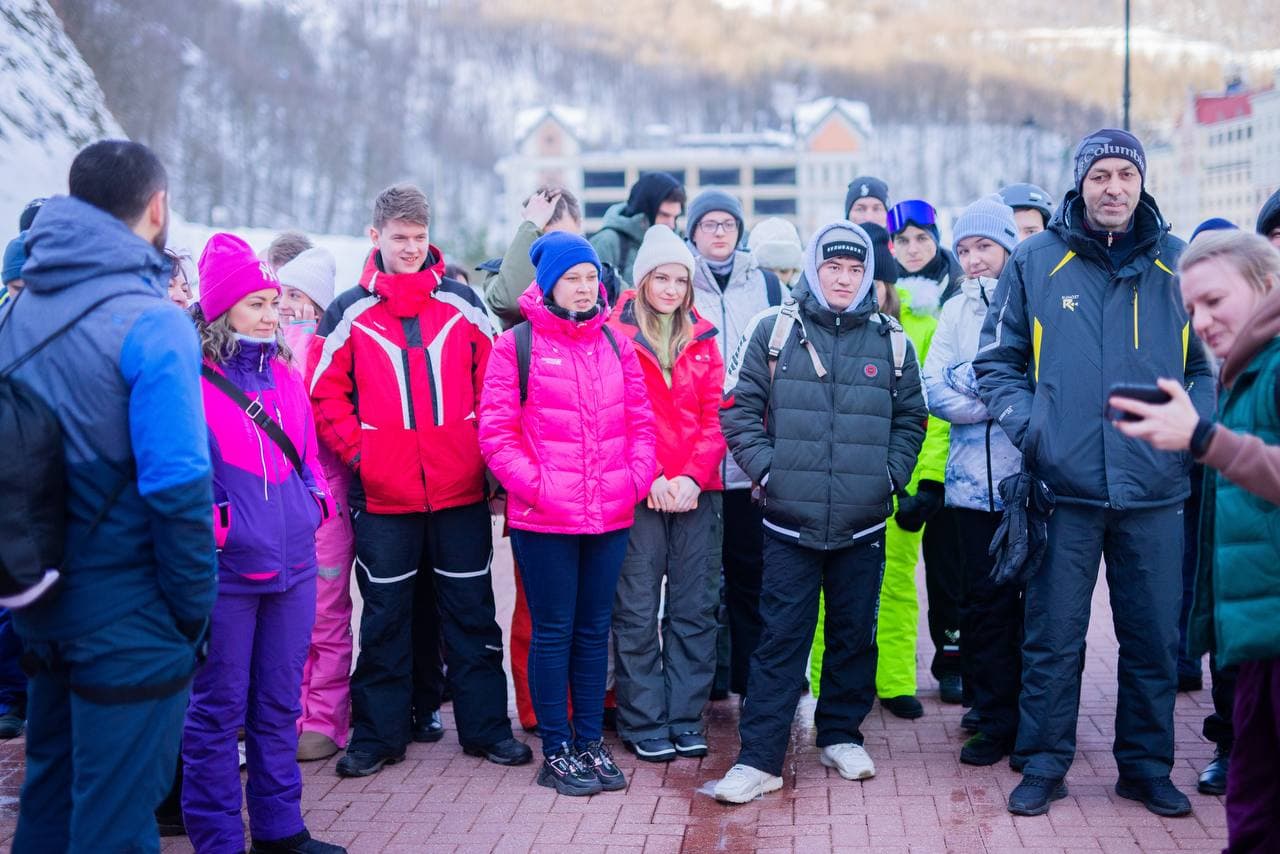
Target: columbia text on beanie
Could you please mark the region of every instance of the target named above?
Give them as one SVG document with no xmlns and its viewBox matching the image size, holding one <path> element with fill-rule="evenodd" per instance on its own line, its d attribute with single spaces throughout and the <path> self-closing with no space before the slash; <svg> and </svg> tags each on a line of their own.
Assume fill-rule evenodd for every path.
<svg viewBox="0 0 1280 854">
<path fill-rule="evenodd" d="M 1141 142 L 1133 135 L 1123 130 L 1111 128 L 1102 128 L 1088 135 L 1078 145 L 1073 156 L 1075 185 L 1077 192 L 1081 190 L 1085 176 L 1096 161 L 1111 157 L 1123 158 L 1133 163 L 1138 169 L 1144 185 L 1147 166 L 1144 149 Z"/>
</svg>

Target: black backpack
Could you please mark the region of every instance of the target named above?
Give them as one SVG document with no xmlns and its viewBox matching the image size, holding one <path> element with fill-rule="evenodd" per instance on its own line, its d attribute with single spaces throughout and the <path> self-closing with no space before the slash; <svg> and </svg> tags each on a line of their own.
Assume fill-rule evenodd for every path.
<svg viewBox="0 0 1280 854">
<path fill-rule="evenodd" d="M 532 326 L 528 321 L 524 321 L 512 328 L 515 341 L 521 406 L 523 406 L 528 396 L 528 384 L 531 358 L 532 338 Z M 619 348 L 612 329 L 606 325 L 601 328 L 616 356 L 621 359 Z"/>
<path fill-rule="evenodd" d="M 49 593 L 59 579 L 68 557 L 66 546 L 66 476 L 62 429 L 55 412 L 26 384 L 13 378 L 15 371 L 109 300 L 123 295 L 116 293 L 102 297 L 0 371 L 0 463 L 0 600 L 0 606 L 12 609 L 27 606 Z M 123 477 L 91 522 L 85 538 L 94 532 L 132 477 Z M 11 321 L 20 293 L 0 323 L 0 330 Z"/>
</svg>

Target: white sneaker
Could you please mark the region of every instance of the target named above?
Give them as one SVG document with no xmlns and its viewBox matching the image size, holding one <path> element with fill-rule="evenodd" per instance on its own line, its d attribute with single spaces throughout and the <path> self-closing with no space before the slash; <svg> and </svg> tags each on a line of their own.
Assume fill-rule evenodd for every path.
<svg viewBox="0 0 1280 854">
<path fill-rule="evenodd" d="M 749 802 L 765 794 L 779 790 L 783 784 L 782 778 L 742 764 L 735 764 L 714 787 L 714 796 L 716 800 L 727 803 L 740 804 Z"/>
<path fill-rule="evenodd" d="M 873 777 L 876 773 L 873 762 L 863 746 L 852 743 L 842 743 L 821 748 L 820 761 L 824 766 L 836 769 L 841 776 L 848 780 L 860 780 Z"/>
</svg>

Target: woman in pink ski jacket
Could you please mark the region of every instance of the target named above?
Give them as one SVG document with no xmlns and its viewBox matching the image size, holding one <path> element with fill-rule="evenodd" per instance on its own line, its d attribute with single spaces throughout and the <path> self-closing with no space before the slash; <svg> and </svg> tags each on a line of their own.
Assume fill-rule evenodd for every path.
<svg viewBox="0 0 1280 854">
<path fill-rule="evenodd" d="M 597 255 L 585 238 L 565 232 L 551 232 L 536 240 L 529 253 L 538 277 L 518 301 L 528 321 L 500 336 L 489 359 L 479 414 L 479 441 L 490 469 L 507 490 L 512 543 L 533 621 L 529 679 L 543 744 L 544 761 L 537 782 L 569 796 L 625 788 L 625 780 L 602 741 L 602 721 L 612 603 L 636 505 L 647 496 L 655 476 L 656 434 L 641 367 L 630 340 L 605 328 L 608 312 Z M 572 684 L 573 722 L 568 719 L 567 688 Z"/>
<path fill-rule="evenodd" d="M 246 733 L 248 811 L 254 851 L 332 854 L 346 850 L 311 838 L 304 825 L 300 805 L 302 781 L 296 758 L 300 687 L 315 615 L 316 531 L 332 509 L 318 457 L 318 444 L 307 392 L 298 373 L 292 368 L 278 329 L 279 282 L 242 239 L 221 232 L 211 238 L 200 260 L 201 301 L 193 312 L 204 353 L 203 401 L 208 424 L 213 476 L 215 535 L 218 548 L 218 594 L 211 617 L 208 659 L 195 675 L 184 729 L 182 809 L 188 835 L 197 854 L 219 854 L 244 850 L 237 729 L 243 725 Z"/>
<path fill-rule="evenodd" d="M 316 589 L 316 618 L 302 681 L 298 761 L 324 760 L 346 746 L 350 730 L 350 677 L 353 657 L 351 571 L 356 554 L 348 496 L 352 471 L 321 441 L 317 455 L 332 497 L 335 511 L 316 533 L 317 572 Z M 317 324 L 335 295 L 336 262 L 329 250 L 313 246 L 277 268 L 281 289 L 281 332 L 293 355 L 293 365 L 309 385 L 310 371 L 321 351 L 315 336 Z"/>
</svg>

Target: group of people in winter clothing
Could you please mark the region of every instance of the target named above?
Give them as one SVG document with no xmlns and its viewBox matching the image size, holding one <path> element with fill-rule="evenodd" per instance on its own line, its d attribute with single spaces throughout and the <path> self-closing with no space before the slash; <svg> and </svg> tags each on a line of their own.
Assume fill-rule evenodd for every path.
<svg viewBox="0 0 1280 854">
<path fill-rule="evenodd" d="M 155 819 L 184 828 L 197 852 L 244 851 L 243 802 L 253 852 L 336 852 L 304 827 L 299 763 L 335 756 L 338 775 L 363 778 L 405 758 L 408 743 L 442 740 L 441 704 L 450 696 L 462 751 L 503 766 L 534 760 L 508 719 L 503 630 L 495 617 L 491 512 L 499 509 L 514 552 L 517 601 L 509 636 L 519 722 L 542 741 L 536 783 L 573 796 L 627 788 L 605 730 L 646 763 L 707 756 L 703 711 L 710 700 L 738 694 L 740 753 L 712 794 L 734 805 L 777 790 L 807 672 L 821 763 L 855 782 L 877 774 L 861 728 L 876 701 L 898 718 L 918 719 L 916 567 L 923 555 L 935 676 L 944 702 L 967 705 L 960 761 L 1021 771 L 1008 810 L 1038 816 L 1067 794 L 1092 589 L 1104 557 L 1119 648 L 1115 791 L 1166 817 L 1190 813 L 1191 801 L 1170 782 L 1181 631 L 1188 661 L 1213 653 L 1219 716 L 1234 740 L 1200 779 L 1202 792 L 1226 791 L 1232 851 L 1274 847 L 1280 637 L 1274 630 L 1280 489 L 1280 251 L 1280 194 L 1262 211 L 1256 236 L 1214 223 L 1184 249 L 1145 190 L 1146 154 L 1133 135 L 1103 128 L 1082 140 L 1073 159 L 1075 184 L 1058 206 L 1037 186 L 1012 185 L 965 208 L 944 248 L 936 209 L 923 199 L 896 200 L 873 175 L 851 181 L 843 213 L 802 242 L 791 223 L 766 219 L 748 233 L 741 201 L 715 188 L 689 199 L 674 176 L 646 173 L 588 240 L 574 194 L 554 185 L 534 191 L 506 254 L 484 264 L 478 288 L 448 275 L 423 192 L 408 184 L 386 188 L 374 202 L 368 257 L 357 285 L 337 293 L 334 257 L 290 232 L 260 254 L 234 234 L 214 234 L 197 260 L 198 299 L 184 257 L 167 250 L 167 176 L 152 152 L 135 142 L 95 142 L 75 159 L 68 195 L 40 201 L 5 254 L 6 305 L 0 309 L 0 364 L 59 414 L 66 454 L 67 558 L 55 590 L 0 616 L 0 660 L 11 623 L 33 675 L 0 696 L 0 726 L 28 717 L 27 768 L 14 851 L 157 850 Z M 1034 559 L 1004 564 L 1033 534 L 1011 484 L 1030 482 L 1052 501 Z M 352 637 L 351 575 L 362 597 L 359 646 Z M 1203 466 L 1205 487 L 1192 499 L 1191 463 Z"/>
</svg>

